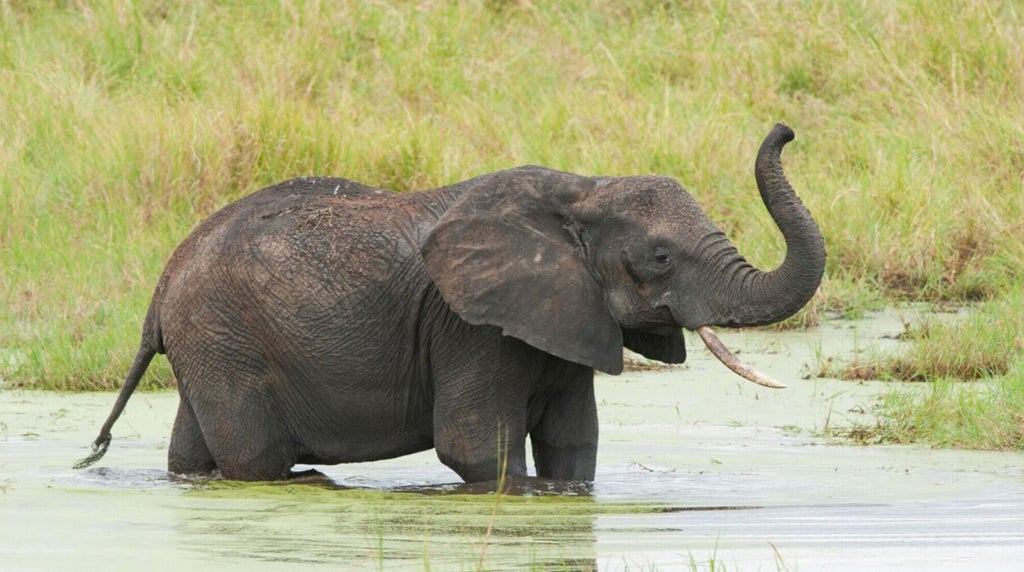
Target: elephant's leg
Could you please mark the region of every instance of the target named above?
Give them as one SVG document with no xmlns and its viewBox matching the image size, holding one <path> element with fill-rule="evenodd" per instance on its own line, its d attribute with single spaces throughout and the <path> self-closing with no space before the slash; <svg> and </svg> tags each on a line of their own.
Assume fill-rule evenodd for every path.
<svg viewBox="0 0 1024 572">
<path fill-rule="evenodd" d="M 593 386 L 593 369 L 575 366 L 567 378 L 559 383 L 559 389 L 548 399 L 540 418 L 530 433 L 534 460 L 538 477 L 566 480 L 593 481 L 595 473 L 598 436 L 598 418 Z"/>
<path fill-rule="evenodd" d="M 439 459 L 461 477 L 466 483 L 493 481 L 505 477 L 526 476 L 525 447 L 525 432 L 502 424 L 479 419 L 476 415 L 453 414 L 445 417 L 435 431 L 436 451 Z"/>
<path fill-rule="evenodd" d="M 525 443 L 525 423 L 521 415 L 505 410 L 498 402 L 507 402 L 504 395 L 497 395 L 490 398 L 493 402 L 468 405 L 458 403 L 462 398 L 451 399 L 444 397 L 435 400 L 434 431 L 435 447 L 439 460 L 453 470 L 467 483 L 497 480 L 503 476 L 512 477 L 526 476 Z M 525 411 L 525 403 L 518 408 Z"/>
<path fill-rule="evenodd" d="M 168 470 L 173 473 L 182 474 L 208 474 L 216 468 L 216 463 L 206 444 L 198 423 L 187 400 L 183 396 L 180 401 L 172 432 L 168 453 Z"/>
<path fill-rule="evenodd" d="M 475 339 L 459 347 L 457 353 L 439 357 L 435 362 L 434 441 L 438 458 L 467 482 L 495 481 L 502 476 L 515 477 L 526 476 L 525 442 L 528 389 L 540 371 L 534 349 L 515 339 L 502 337 L 495 329 L 496 336 L 483 340 Z"/>
<path fill-rule="evenodd" d="M 225 383 L 217 379 L 206 379 L 200 392 L 193 387 L 189 394 L 189 401 L 201 428 L 203 437 L 219 471 L 224 478 L 234 480 L 259 481 L 281 480 L 291 478 L 291 469 L 297 460 L 291 437 L 279 420 L 280 414 L 268 403 L 264 393 L 257 389 L 268 385 L 262 381 L 251 381 L 247 383 Z"/>
</svg>

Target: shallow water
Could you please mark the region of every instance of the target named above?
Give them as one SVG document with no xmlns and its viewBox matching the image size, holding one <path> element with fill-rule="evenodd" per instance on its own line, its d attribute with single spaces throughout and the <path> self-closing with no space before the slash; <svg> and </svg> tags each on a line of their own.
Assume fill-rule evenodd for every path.
<svg viewBox="0 0 1024 572">
<path fill-rule="evenodd" d="M 520 496 L 496 496 L 456 485 L 457 478 L 429 452 L 376 463 L 319 467 L 333 483 L 268 485 L 174 480 L 164 472 L 166 448 L 178 398 L 170 392 L 136 394 L 116 427 L 110 450 L 96 468 L 73 472 L 70 464 L 82 457 L 113 402 L 114 395 L 0 391 L 0 568 L 7 570 L 174 569 L 339 569 L 433 570 L 567 568 L 612 570 L 712 568 L 734 570 L 1013 570 L 1024 553 L 1024 455 L 890 446 L 860 447 L 814 437 L 824 427 L 864 418 L 884 384 L 802 378 L 817 355 L 842 355 L 878 344 L 898 344 L 890 337 L 901 332 L 900 315 L 890 312 L 861 322 L 830 322 L 812 331 L 788 333 L 721 332 L 724 341 L 747 360 L 791 386 L 781 391 L 758 388 L 735 377 L 707 355 L 696 338 L 688 339 L 691 360 L 683 368 L 598 377 L 602 436 L 597 478 L 591 490 L 544 483 L 519 484 Z"/>
</svg>

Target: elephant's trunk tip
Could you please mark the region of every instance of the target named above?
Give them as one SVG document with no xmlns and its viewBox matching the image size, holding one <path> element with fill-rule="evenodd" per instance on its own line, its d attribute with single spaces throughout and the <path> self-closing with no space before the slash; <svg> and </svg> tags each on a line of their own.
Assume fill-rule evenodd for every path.
<svg viewBox="0 0 1024 572">
<path fill-rule="evenodd" d="M 772 141 L 774 147 L 781 149 L 781 147 L 795 139 L 795 131 L 783 122 L 777 122 L 774 126 L 768 138 L 768 140 Z"/>
<path fill-rule="evenodd" d="M 731 370 L 745 379 L 762 386 L 775 389 L 782 389 L 788 387 L 743 362 L 725 347 L 724 343 L 718 337 L 709 326 L 702 326 L 696 330 L 712 354 Z"/>
</svg>

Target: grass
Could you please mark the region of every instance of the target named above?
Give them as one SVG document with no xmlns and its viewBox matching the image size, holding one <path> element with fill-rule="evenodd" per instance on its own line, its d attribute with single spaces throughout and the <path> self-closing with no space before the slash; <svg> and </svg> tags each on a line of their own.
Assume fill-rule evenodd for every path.
<svg viewBox="0 0 1024 572">
<path fill-rule="evenodd" d="M 908 325 L 903 337 L 910 341 L 898 352 L 869 354 L 863 358 L 836 363 L 826 362 L 818 374 L 849 379 L 878 379 L 923 382 L 917 386 L 895 389 L 882 397 L 875 409 L 875 421 L 832 430 L 833 434 L 852 438 L 864 443 L 902 443 L 925 442 L 938 446 L 1001 450 L 1024 450 L 1024 323 L 1019 309 L 1024 301 L 1024 287 L 1017 286 L 1000 297 L 954 320 L 940 314 Z"/>
<path fill-rule="evenodd" d="M 996 299 L 980 306 L 937 311 L 922 314 L 920 318 L 904 324 L 904 332 L 898 337 L 908 343 L 902 345 L 902 351 L 891 353 L 869 353 L 864 357 L 833 363 L 826 360 L 816 373 L 823 376 L 854 380 L 872 379 L 929 382 L 945 378 L 961 380 L 979 380 L 1007 376 L 1024 355 L 1024 315 L 1018 310 L 1024 303 L 1024 287 L 1017 286 Z"/>
<path fill-rule="evenodd" d="M 934 446 L 995 450 L 1024 450 L 1024 372 L 1016 367 L 1012 374 L 985 384 L 965 385 L 949 378 L 938 379 L 922 391 L 898 390 L 885 395 L 877 407 L 875 422 L 857 424 L 832 430 L 831 434 L 852 439 L 864 444 L 887 443 L 903 444 L 924 442 Z"/>
<path fill-rule="evenodd" d="M 1024 315 L 1019 311 L 1024 303 L 1024 287 L 1018 285 L 996 299 L 969 311 L 961 310 L 955 319 L 940 313 L 925 317 L 919 322 L 905 325 L 906 330 L 901 337 L 909 341 L 899 351 L 888 353 L 869 353 L 864 357 L 835 363 L 825 360 L 817 374 L 853 380 L 868 379 L 923 382 L 923 387 L 898 388 L 883 396 L 876 408 L 874 421 L 833 429 L 831 433 L 867 443 L 899 443 L 926 442 L 934 445 L 1002 450 L 1024 450 Z"/>
<path fill-rule="evenodd" d="M 403 191 L 434 186 L 530 162 L 587 174 L 664 173 L 681 180 L 753 263 L 769 267 L 780 261 L 784 244 L 756 197 L 751 170 L 757 146 L 775 120 L 793 125 L 798 138 L 785 152 L 786 171 L 823 228 L 829 253 L 827 276 L 818 299 L 788 325 L 812 326 L 823 311 L 851 317 L 902 299 L 1001 307 L 1005 328 L 1019 328 L 1024 309 L 1009 292 L 1024 268 L 1024 217 L 1020 177 L 1024 168 L 1024 14 L 1016 4 L 938 0 L 768 3 L 632 1 L 407 3 L 298 0 L 182 3 L 163 0 L 72 2 L 34 0 L 0 3 L 0 270 L 0 378 L 6 386 L 81 390 L 119 387 L 134 352 L 144 311 L 164 261 L 192 226 L 219 207 L 266 184 L 305 174 L 331 174 Z M 999 383 L 1015 370 L 1006 331 L 947 372 L 921 373 L 933 359 L 923 354 L 877 375 L 930 379 L 987 376 Z M 951 349 L 968 338 L 939 336 L 935 327 L 912 345 Z M 165 360 L 157 359 L 146 378 L 147 387 L 170 386 L 174 380 Z"/>
</svg>

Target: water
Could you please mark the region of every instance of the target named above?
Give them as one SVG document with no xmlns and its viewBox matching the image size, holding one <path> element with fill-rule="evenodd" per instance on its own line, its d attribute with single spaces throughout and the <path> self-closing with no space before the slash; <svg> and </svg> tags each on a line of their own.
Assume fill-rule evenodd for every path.
<svg viewBox="0 0 1024 572">
<path fill-rule="evenodd" d="M 599 377 L 597 387 L 602 430 L 597 479 L 591 489 L 543 483 L 518 483 L 519 496 L 495 496 L 464 485 L 429 452 L 381 462 L 323 467 L 331 483 L 241 484 L 173 479 L 163 469 L 177 398 L 173 392 L 137 393 L 116 428 L 110 450 L 96 468 L 73 472 L 70 464 L 84 456 L 115 395 L 0 391 L 0 570 L 178 569 L 261 570 L 344 569 L 429 570 L 523 569 L 678 570 L 1010 570 L 1024 554 L 1024 454 L 935 450 L 918 446 L 855 446 L 815 437 L 825 425 L 866 419 L 884 384 L 801 378 L 817 355 L 843 355 L 872 345 L 900 343 L 887 337 L 900 332 L 899 316 L 890 312 L 866 321 L 829 323 L 808 333 L 722 333 L 725 342 L 747 360 L 791 386 L 781 391 L 758 388 L 733 376 L 688 337 L 691 357 L 685 368 Z"/>
</svg>

